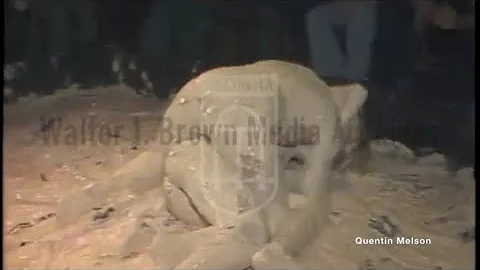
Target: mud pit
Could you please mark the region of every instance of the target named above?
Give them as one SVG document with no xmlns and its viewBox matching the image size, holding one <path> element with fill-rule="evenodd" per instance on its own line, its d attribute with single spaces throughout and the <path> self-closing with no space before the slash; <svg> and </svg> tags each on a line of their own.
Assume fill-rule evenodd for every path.
<svg viewBox="0 0 480 270">
<path fill-rule="evenodd" d="M 160 189 L 154 189 L 141 196 L 126 190 L 119 190 L 118 195 L 105 205 L 92 205 L 92 211 L 79 220 L 68 226 L 57 220 L 57 204 L 63 198 L 92 185 L 96 187 L 108 182 L 113 172 L 144 151 L 153 137 L 165 104 L 155 100 L 136 96 L 134 92 L 121 86 L 104 89 L 78 90 L 63 90 L 51 97 L 22 99 L 18 104 L 4 106 L 4 207 L 5 211 L 4 234 L 5 262 L 6 268 L 51 268 L 55 269 L 78 268 L 171 268 L 180 263 L 192 250 L 194 246 L 201 246 L 212 237 L 210 230 L 197 231 L 172 217 L 165 209 L 165 203 Z M 362 177 L 350 174 L 334 191 L 330 224 L 316 243 L 296 260 L 302 267 L 316 269 L 474 269 L 474 240 L 475 184 L 471 169 L 464 169 L 455 173 L 447 172 L 444 158 L 437 154 L 421 159 L 414 156 L 406 149 L 391 147 L 392 143 L 377 141 L 372 143 L 374 152 L 370 173 Z M 401 237 L 431 240 L 431 244 L 396 244 L 396 237 Z M 356 244 L 356 239 L 385 239 L 391 237 L 395 244 Z M 43 116 L 61 117 L 61 121 L 39 120 Z M 97 127 L 92 133 L 88 126 L 92 119 Z M 92 203 L 79 197 L 78 204 Z M 60 127 L 56 141 L 52 131 Z M 75 205 L 71 205 L 66 211 L 75 211 Z M 100 129 L 102 122 L 111 128 Z M 76 133 L 76 139 L 68 135 Z M 95 144 L 87 143 L 92 139 Z"/>
</svg>

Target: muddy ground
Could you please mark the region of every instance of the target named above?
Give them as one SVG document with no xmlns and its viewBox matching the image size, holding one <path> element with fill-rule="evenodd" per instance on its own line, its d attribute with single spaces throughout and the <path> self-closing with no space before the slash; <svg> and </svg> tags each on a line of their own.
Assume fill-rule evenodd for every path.
<svg viewBox="0 0 480 270">
<path fill-rule="evenodd" d="M 154 99 L 137 96 L 132 90 L 122 86 L 113 86 L 108 88 L 85 90 L 62 90 L 51 96 L 41 98 L 27 97 L 12 105 L 4 105 L 4 244 L 5 266 L 9 268 L 48 268 L 57 269 L 80 268 L 171 268 L 182 261 L 191 251 L 192 245 L 201 246 L 206 237 L 172 217 L 165 210 L 163 196 L 157 189 L 140 196 L 124 190 L 109 206 L 92 209 L 92 213 L 68 226 L 57 220 L 57 204 L 65 197 L 93 184 L 108 182 L 112 173 L 147 149 L 166 105 Z M 475 269 L 475 246 L 474 237 L 475 185 L 471 168 L 453 172 L 447 171 L 445 159 L 437 154 L 419 159 L 415 157 L 406 149 L 393 149 L 389 141 L 377 141 L 372 143 L 375 152 L 369 174 L 361 177 L 352 174 L 333 192 L 333 207 L 328 227 L 314 244 L 297 260 L 304 268 L 353 269 Z M 430 244 L 396 244 L 396 237 L 403 237 L 430 240 Z M 357 244 L 358 239 L 393 239 L 394 244 Z M 91 128 L 92 120 L 96 128 Z"/>
</svg>

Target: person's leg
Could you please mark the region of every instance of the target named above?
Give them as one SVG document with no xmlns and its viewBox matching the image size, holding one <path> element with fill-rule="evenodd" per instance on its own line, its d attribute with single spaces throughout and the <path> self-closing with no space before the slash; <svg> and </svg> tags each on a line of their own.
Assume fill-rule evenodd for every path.
<svg viewBox="0 0 480 270">
<path fill-rule="evenodd" d="M 45 5 L 37 1 L 32 1 L 30 8 L 30 14 L 28 22 L 28 27 L 25 48 L 25 57 L 30 69 L 35 68 L 39 66 L 42 60 L 44 52 L 43 48 L 46 41 L 43 37 L 42 24 L 41 26 L 42 18 L 47 17 L 48 13 L 46 10 Z"/>
<path fill-rule="evenodd" d="M 97 35 L 97 22 L 94 17 L 94 9 L 93 4 L 87 1 L 77 0 L 64 0 L 67 5 L 68 11 L 70 15 L 75 23 L 76 29 L 74 38 L 81 43 L 88 43 L 93 42 Z"/>
<path fill-rule="evenodd" d="M 27 11 L 22 9 L 15 9 L 14 7 L 8 6 L 4 4 L 5 9 L 4 12 L 5 23 L 4 27 L 5 39 L 5 55 L 4 63 L 12 63 L 16 62 L 25 61 L 25 49 L 27 33 L 28 23 Z"/>
<path fill-rule="evenodd" d="M 60 58 L 64 56 L 67 49 L 67 43 L 66 30 L 67 24 L 63 2 L 60 0 L 47 0 L 43 1 L 31 1 L 29 36 L 27 43 L 27 51 L 29 66 L 28 77 L 30 82 L 39 87 L 43 87 L 45 92 L 48 93 L 57 88 L 55 73 L 59 71 Z"/>
<path fill-rule="evenodd" d="M 367 78 L 371 60 L 372 44 L 375 36 L 377 20 L 376 16 L 377 12 L 377 5 L 376 1 L 368 1 L 360 2 L 354 3 L 355 9 L 352 8 L 347 25 L 347 36 L 346 40 L 348 57 L 346 63 L 346 72 L 345 76 L 349 79 L 354 80 L 363 80 Z"/>
<path fill-rule="evenodd" d="M 150 85 L 157 96 L 161 98 L 168 97 L 170 88 L 170 79 L 167 72 L 171 67 L 172 43 L 172 34 L 173 26 L 172 17 L 177 14 L 170 14 L 175 12 L 175 7 L 172 2 L 166 1 L 157 1 L 153 4 L 151 14 L 146 23 L 142 36 L 140 44 L 140 61 L 145 70 L 144 83 Z"/>
<path fill-rule="evenodd" d="M 265 4 L 260 4 L 257 8 L 257 12 L 258 28 L 256 32 L 257 36 L 257 57 L 260 59 L 279 59 L 281 52 L 281 18 L 280 9 L 274 5 L 270 5 L 267 3 Z"/>
<path fill-rule="evenodd" d="M 207 2 L 203 3 L 199 2 L 194 5 L 185 3 L 176 7 L 177 14 L 185 16 L 189 19 L 180 19 L 177 17 L 175 21 L 176 33 L 175 38 L 176 44 L 176 54 L 178 58 L 182 59 L 182 66 L 179 68 L 189 72 L 200 62 L 206 64 L 209 60 L 209 54 L 208 52 L 211 35 L 210 36 L 213 24 L 213 10 L 211 5 Z"/>
<path fill-rule="evenodd" d="M 74 23 L 70 26 L 70 32 L 69 39 L 70 43 L 68 53 L 67 51 L 68 58 L 72 60 L 72 64 L 75 70 L 76 75 L 79 82 L 83 87 L 89 87 L 96 83 L 98 74 L 94 74 L 100 72 L 97 60 L 99 60 L 99 56 L 95 54 L 95 48 L 94 44 L 96 40 L 98 31 L 98 26 L 97 21 L 94 16 L 94 8 L 93 4 L 87 1 L 79 0 L 64 0 L 70 21 Z"/>
<path fill-rule="evenodd" d="M 322 4 L 315 7 L 306 14 L 306 29 L 309 46 L 311 63 L 317 75 L 324 77 L 342 77 L 344 66 L 344 55 L 334 32 L 334 26 L 337 21 L 336 15 L 338 15 L 337 5 L 331 4 Z"/>
<path fill-rule="evenodd" d="M 171 34 L 171 12 L 174 10 L 170 2 L 158 1 L 153 4 L 152 11 L 150 16 L 147 21 L 141 42 L 140 48 L 142 56 L 159 59 L 166 58 L 170 54 Z"/>
<path fill-rule="evenodd" d="M 65 55 L 70 49 L 70 45 L 71 43 L 68 34 L 69 23 L 67 19 L 67 14 L 66 3 L 60 0 L 48 0 L 41 3 L 45 4 L 45 8 L 48 15 L 47 20 L 47 29 L 49 37 L 48 38 L 47 52 L 51 58 Z M 54 67 L 56 65 L 53 63 Z"/>
</svg>

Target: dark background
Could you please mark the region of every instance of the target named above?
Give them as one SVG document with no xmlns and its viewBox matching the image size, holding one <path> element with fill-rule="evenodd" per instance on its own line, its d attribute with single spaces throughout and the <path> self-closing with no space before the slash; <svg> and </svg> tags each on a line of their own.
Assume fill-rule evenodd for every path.
<svg viewBox="0 0 480 270">
<path fill-rule="evenodd" d="M 416 149 L 420 147 L 433 147 L 449 155 L 456 164 L 470 164 L 474 162 L 474 128 L 471 117 L 471 109 L 475 97 L 474 82 L 475 37 L 473 31 L 444 31 L 431 26 L 425 33 L 430 53 L 440 60 L 433 68 L 419 72 L 412 69 L 418 57 L 418 41 L 413 30 L 413 11 L 406 1 L 385 0 L 379 3 L 377 35 L 373 45 L 374 54 L 368 83 L 369 99 L 366 108 L 366 117 L 368 132 L 371 138 L 381 138 L 386 137 L 398 140 Z M 282 59 L 309 65 L 307 44 L 304 27 L 304 16 L 307 10 L 322 1 L 280 1 L 262 2 L 204 1 L 211 6 L 212 25 L 208 32 L 208 49 L 202 59 L 182 58 L 192 45 L 172 44 L 173 56 L 166 65 L 170 85 L 156 88 L 157 96 L 164 97 L 168 87 L 179 87 L 193 76 L 190 71 L 196 60 L 203 60 L 200 72 L 216 66 L 248 63 L 260 59 Z M 79 47 L 78 53 L 64 62 L 74 81 L 91 87 L 116 83 L 116 78 L 111 70 L 112 59 L 120 54 L 127 59 L 137 59 L 138 54 L 141 31 L 150 15 L 152 1 L 90 1 L 95 3 L 95 17 L 98 23 L 99 31 L 97 39 L 94 43 Z M 48 94 L 61 87 L 61 78 L 47 69 L 48 58 L 46 54 L 34 75 L 17 77 L 6 82 L 19 96 L 34 91 L 44 94 Z M 28 12 L 19 12 L 9 8 L 8 1 L 4 0 L 6 24 L 5 31 L 4 64 L 23 62 L 24 39 L 22 28 L 15 18 L 28 19 Z M 259 28 L 263 25 L 258 12 L 259 8 L 274 9 L 279 17 L 278 34 L 271 39 L 271 51 L 259 53 L 256 49 Z M 177 5 L 179 19 L 188 23 L 192 1 L 177 1 L 170 4 Z M 136 73 L 128 71 L 126 83 L 137 89 L 140 82 Z M 468 3 L 464 1 L 448 1 L 460 12 L 466 12 Z M 152 70 L 148 70 L 153 80 L 161 75 Z M 143 69 L 152 68 L 144 64 Z"/>
</svg>

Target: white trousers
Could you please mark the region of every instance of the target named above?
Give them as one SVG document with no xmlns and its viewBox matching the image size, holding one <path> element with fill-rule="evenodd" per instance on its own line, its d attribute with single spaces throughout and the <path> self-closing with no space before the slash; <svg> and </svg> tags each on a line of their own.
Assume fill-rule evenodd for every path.
<svg viewBox="0 0 480 270">
<path fill-rule="evenodd" d="M 376 30 L 376 20 L 377 2 L 372 0 L 370 1 L 336 1 L 329 3 L 318 5 L 306 14 L 306 29 L 310 50 L 311 64 L 318 75 L 322 77 L 334 77 L 355 80 L 363 80 L 367 78 L 369 68 L 371 59 L 371 49 Z M 335 26 L 345 26 L 346 42 L 346 53 L 344 53 L 336 36 L 334 30 Z"/>
</svg>

